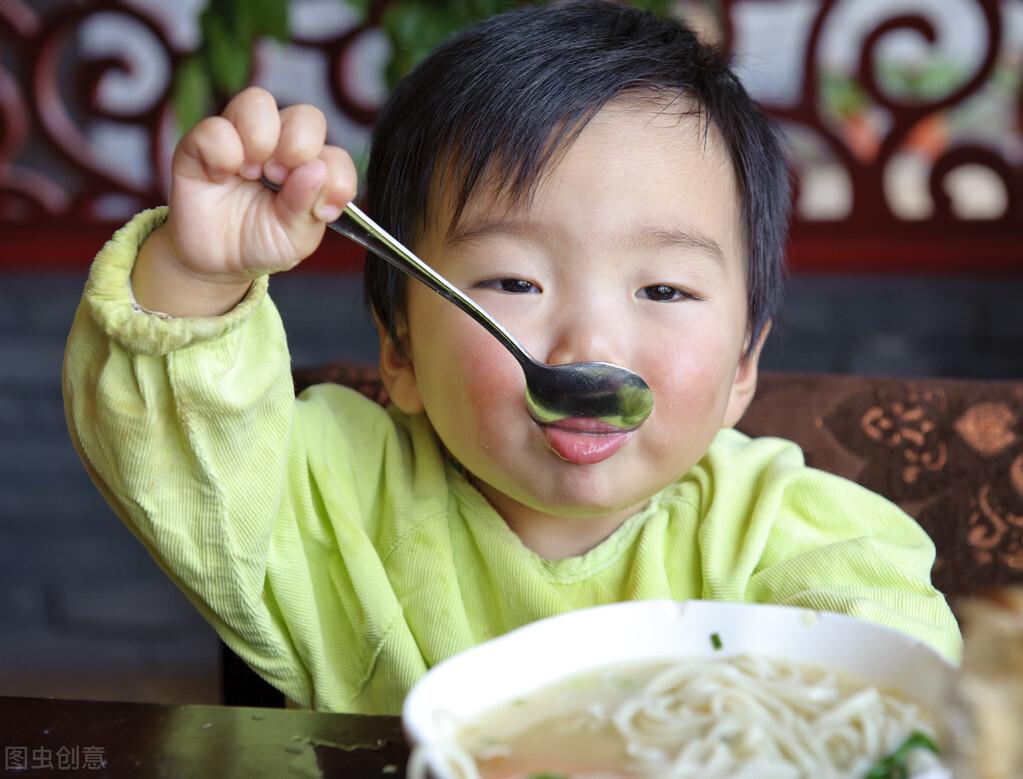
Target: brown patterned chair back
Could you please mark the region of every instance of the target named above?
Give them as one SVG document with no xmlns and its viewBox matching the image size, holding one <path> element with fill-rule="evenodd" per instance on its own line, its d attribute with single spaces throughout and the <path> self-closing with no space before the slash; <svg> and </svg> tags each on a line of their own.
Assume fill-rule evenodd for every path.
<svg viewBox="0 0 1023 779">
<path fill-rule="evenodd" d="M 933 582 L 953 602 L 964 595 L 1005 584 L 1023 582 L 1023 382 L 964 380 L 877 378 L 849 375 L 767 373 L 761 375 L 758 393 L 738 428 L 753 436 L 782 436 L 802 446 L 809 464 L 853 480 L 893 500 L 919 521 L 936 543 L 938 553 Z M 351 386 L 382 404 L 388 400 L 374 367 L 345 362 L 294 371 L 297 392 L 314 383 L 331 382 Z"/>
<path fill-rule="evenodd" d="M 758 394 L 739 427 L 752 436 L 781 435 L 801 444 L 810 464 L 851 479 L 891 499 L 916 518 L 935 541 L 938 556 L 933 573 L 934 583 L 953 603 L 964 595 L 1023 580 L 1023 382 L 964 380 L 869 378 L 860 376 L 768 373 L 761 377 Z"/>
</svg>

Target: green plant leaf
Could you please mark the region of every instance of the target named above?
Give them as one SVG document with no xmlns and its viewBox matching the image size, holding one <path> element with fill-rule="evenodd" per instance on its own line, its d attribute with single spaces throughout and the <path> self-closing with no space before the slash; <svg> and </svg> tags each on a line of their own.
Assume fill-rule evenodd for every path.
<svg viewBox="0 0 1023 779">
<path fill-rule="evenodd" d="M 370 3 L 369 0 L 341 0 L 341 2 L 354 10 L 363 18 L 367 15 Z"/>
<path fill-rule="evenodd" d="M 179 65 L 175 74 L 172 99 L 175 113 L 180 131 L 185 133 L 201 120 L 207 113 L 212 99 L 212 91 L 209 76 L 199 56 L 193 55 L 183 60 Z"/>
<path fill-rule="evenodd" d="M 844 73 L 836 71 L 826 71 L 820 75 L 820 100 L 825 113 L 833 117 L 843 120 L 861 113 L 869 106 L 870 101 L 868 95 L 854 78 Z"/>
<path fill-rule="evenodd" d="M 257 37 L 262 35 L 269 36 L 281 42 L 287 42 L 289 38 L 288 0 L 235 0 L 236 16 L 247 15 L 252 21 L 253 37 Z"/>
<path fill-rule="evenodd" d="M 253 7 L 259 2 L 245 2 L 245 0 L 218 0 L 210 5 L 215 7 L 214 15 L 219 18 L 224 28 L 228 30 L 231 36 L 240 43 L 245 42 L 251 43 L 256 36 L 257 19 L 253 12 Z"/>
<path fill-rule="evenodd" d="M 243 88 L 250 77 L 254 42 L 266 35 L 284 43 L 290 39 L 289 16 L 289 0 L 209 0 L 200 18 L 201 40 L 198 59 L 181 68 L 175 79 L 175 106 L 179 105 L 177 93 L 181 91 L 179 115 L 193 117 L 197 103 L 188 95 L 201 93 L 206 104 L 210 103 L 212 93 L 231 94 Z M 382 13 L 381 25 L 391 44 L 391 56 L 385 67 L 385 81 L 391 88 L 442 41 L 470 24 L 520 6 L 524 0 L 393 0 Z M 671 14 L 674 0 L 631 0 L 632 5 L 661 14 Z M 365 19 L 370 9 L 370 0 L 340 0 Z M 848 94 L 838 99 L 832 93 L 830 102 L 837 103 L 846 111 L 850 110 Z M 719 0 L 704 0 L 708 7 L 718 9 Z M 549 0 L 533 0 L 534 4 L 546 5 Z M 200 85 L 200 70 L 206 77 Z"/>
<path fill-rule="evenodd" d="M 381 20 L 381 24 L 391 43 L 392 56 L 385 69 L 385 75 L 389 87 L 393 87 L 399 79 L 408 73 L 444 36 L 438 29 L 436 9 L 423 0 L 408 0 L 392 4 L 385 10 Z"/>
<path fill-rule="evenodd" d="M 216 9 L 216 5 L 212 3 L 202 15 L 200 22 L 204 38 L 206 59 L 213 85 L 224 94 L 231 94 L 238 91 L 244 87 L 248 78 L 252 59 L 251 40 L 242 40 L 238 35 L 237 28 L 232 29 L 231 20 L 223 17 Z"/>
<path fill-rule="evenodd" d="M 385 70 L 386 81 L 391 87 L 442 41 L 472 23 L 516 6 L 515 0 L 460 0 L 449 2 L 438 0 L 400 0 L 388 6 L 381 19 L 381 24 L 391 43 L 392 57 Z"/>
<path fill-rule="evenodd" d="M 659 15 L 667 15 L 671 12 L 673 3 L 668 0 L 633 0 L 629 3 L 634 7 L 649 11 Z"/>
</svg>

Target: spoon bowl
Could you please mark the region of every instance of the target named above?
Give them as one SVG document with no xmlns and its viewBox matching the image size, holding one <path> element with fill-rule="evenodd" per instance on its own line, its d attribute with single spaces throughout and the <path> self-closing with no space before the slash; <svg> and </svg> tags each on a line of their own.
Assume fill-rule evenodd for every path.
<svg viewBox="0 0 1023 779">
<path fill-rule="evenodd" d="M 377 224 L 353 203 L 348 203 L 337 220 L 327 224 L 331 229 L 352 240 L 399 270 L 413 277 L 461 309 L 491 333 L 516 358 L 523 370 L 526 384 L 525 400 L 528 412 L 538 424 L 551 424 L 567 418 L 592 418 L 622 431 L 636 428 L 649 416 L 653 407 L 653 392 L 639 375 L 622 367 L 604 362 L 586 362 L 555 365 L 547 365 L 533 358 L 503 326 L 481 307 Z M 262 184 L 275 191 L 280 188 L 265 178 Z"/>
<path fill-rule="evenodd" d="M 642 378 L 630 371 L 606 362 L 587 362 L 556 365 L 549 365 L 532 361 L 523 367 L 526 378 L 526 400 L 527 410 L 535 421 L 542 424 L 550 424 L 566 418 L 586 417 L 596 419 L 621 430 L 634 429 L 648 417 L 652 409 L 652 392 Z"/>
</svg>

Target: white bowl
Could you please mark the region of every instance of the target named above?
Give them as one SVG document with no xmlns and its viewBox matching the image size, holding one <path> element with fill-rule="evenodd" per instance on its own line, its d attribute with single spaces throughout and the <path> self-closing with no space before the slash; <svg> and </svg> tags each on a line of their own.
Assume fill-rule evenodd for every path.
<svg viewBox="0 0 1023 779">
<path fill-rule="evenodd" d="M 452 657 L 431 669 L 411 690 L 403 706 L 403 724 L 412 744 L 428 746 L 443 743 L 448 735 L 446 725 L 453 721 L 469 721 L 476 715 L 557 681 L 610 665 L 697 656 L 727 656 L 749 653 L 782 658 L 846 672 L 865 682 L 888 688 L 940 715 L 957 675 L 957 668 L 931 647 L 903 633 L 844 615 L 783 606 L 694 600 L 685 602 L 655 600 L 617 603 L 571 612 L 532 623 Z M 443 779 L 450 777 L 442 765 L 432 764 L 432 772 Z M 714 649 L 713 635 L 719 637 L 721 649 Z"/>
</svg>

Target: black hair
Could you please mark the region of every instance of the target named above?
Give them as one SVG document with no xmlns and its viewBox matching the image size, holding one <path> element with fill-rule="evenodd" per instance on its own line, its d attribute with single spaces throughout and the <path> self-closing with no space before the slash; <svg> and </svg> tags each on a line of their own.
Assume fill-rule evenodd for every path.
<svg viewBox="0 0 1023 779">
<path fill-rule="evenodd" d="M 457 34 L 439 46 L 397 85 L 375 125 L 367 174 L 367 207 L 371 215 L 402 242 L 413 243 L 439 205 L 430 196 L 452 184 L 453 225 L 476 189 L 491 181 L 503 181 L 501 194 L 515 200 L 528 198 L 541 175 L 602 107 L 623 93 L 654 92 L 687 102 L 716 127 L 732 163 L 738 187 L 747 259 L 747 318 L 751 351 L 765 326 L 778 310 L 783 286 L 784 249 L 790 205 L 788 172 L 778 132 L 741 85 L 719 50 L 699 40 L 682 22 L 607 0 L 572 0 L 545 6 L 526 6 L 488 19 Z M 400 332 L 406 309 L 406 275 L 368 254 L 364 278 L 366 298 L 402 355 Z"/>
</svg>

